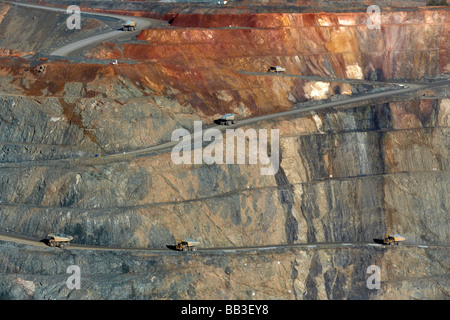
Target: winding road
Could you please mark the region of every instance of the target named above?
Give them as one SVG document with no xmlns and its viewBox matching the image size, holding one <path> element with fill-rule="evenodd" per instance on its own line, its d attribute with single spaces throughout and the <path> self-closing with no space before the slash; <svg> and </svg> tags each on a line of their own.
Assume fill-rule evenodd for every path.
<svg viewBox="0 0 450 320">
<path fill-rule="evenodd" d="M 118 19 L 126 21 L 131 19 L 137 21 L 136 30 L 134 31 L 130 31 L 116 30 L 94 36 L 68 44 L 51 52 L 50 55 L 61 56 L 68 56 L 76 52 L 108 40 L 117 39 L 123 37 L 128 37 L 133 35 L 137 35 L 144 29 L 151 26 L 156 26 L 167 25 L 169 24 L 160 20 L 147 18 L 113 14 L 107 14 L 81 11 L 80 14 L 85 15 L 99 16 Z M 66 9 L 55 8 L 51 7 L 28 4 L 22 3 L 10 2 L 11 4 L 38 9 L 67 13 Z"/>
<path fill-rule="evenodd" d="M 295 108 L 291 110 L 240 120 L 236 124 L 227 126 L 219 125 L 203 129 L 202 134 L 208 129 L 215 128 L 223 132 L 227 129 L 232 129 L 244 126 L 255 124 L 262 121 L 272 120 L 284 117 L 297 115 L 308 112 L 347 106 L 383 98 L 387 98 L 433 88 L 449 86 L 450 80 L 443 80 L 434 82 L 421 84 L 399 83 L 398 89 L 392 89 L 380 92 L 363 94 L 356 96 L 352 96 L 346 99 L 322 103 L 313 106 L 302 108 Z M 142 148 L 126 152 L 119 152 L 111 154 L 104 154 L 102 158 L 104 161 L 111 160 L 117 160 L 124 159 L 130 156 L 146 155 L 152 153 L 168 151 L 177 145 L 180 141 L 171 141 L 156 145 Z M 84 159 L 93 159 L 80 157 L 75 159 L 63 159 L 35 161 L 25 161 L 14 163 L 0 163 L 0 167 L 17 167 L 34 165 L 65 164 L 74 161 L 81 161 Z M 189 138 L 194 141 L 194 133 L 190 133 Z M 263 75 L 272 76 L 265 73 L 260 73 Z M 282 76 L 296 76 L 287 74 Z"/>
</svg>

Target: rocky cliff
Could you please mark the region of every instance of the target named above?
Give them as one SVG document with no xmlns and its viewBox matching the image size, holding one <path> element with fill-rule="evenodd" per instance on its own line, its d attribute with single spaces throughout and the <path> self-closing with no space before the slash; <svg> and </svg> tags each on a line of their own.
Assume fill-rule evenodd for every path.
<svg viewBox="0 0 450 320">
<path fill-rule="evenodd" d="M 323 300 L 332 299 L 428 299 L 432 297 L 438 299 L 447 299 L 449 286 L 448 271 L 449 258 L 448 249 L 431 248 L 395 248 L 387 250 L 382 247 L 359 246 L 328 249 L 307 248 L 287 249 L 268 249 L 263 252 L 253 251 L 187 253 L 183 256 L 174 251 L 162 254 L 157 252 L 106 252 L 94 250 L 53 250 L 49 248 L 35 248 L 24 245 L 0 242 L 1 257 L 0 298 L 5 299 L 193 299 L 243 299 L 248 300 L 275 299 Z M 81 286 L 79 290 L 67 288 L 66 283 L 69 276 L 66 269 L 73 264 L 80 266 Z M 372 264 L 380 267 L 381 289 L 368 289 L 367 284 L 370 275 L 367 271 Z"/>
<path fill-rule="evenodd" d="M 25 155 L 23 159 L 12 159 L 2 164 L 2 226 L 8 230 L 35 236 L 43 235 L 49 227 L 74 234 L 78 243 L 165 248 L 175 237 L 195 235 L 208 247 L 254 245 L 280 243 L 353 241 L 368 241 L 388 230 L 406 235 L 411 242 L 448 243 L 449 230 L 445 213 L 450 208 L 446 198 L 448 175 L 447 124 L 448 100 L 421 100 L 416 102 L 398 102 L 315 114 L 305 117 L 269 123 L 259 128 L 280 129 L 280 169 L 275 176 L 260 176 L 260 165 L 245 164 L 239 165 L 174 165 L 170 152 L 143 157 L 127 155 L 110 160 L 94 157 L 95 143 L 87 137 L 85 143 L 93 150 L 74 153 L 74 146 L 37 146 L 10 142 L 3 147 L 4 158 L 11 157 L 12 152 Z M 84 131 L 76 126 L 80 137 Z M 53 153 L 37 154 L 39 150 Z M 58 127 L 53 125 L 54 132 L 58 132 Z M 56 161 L 45 161 L 50 157 Z"/>
</svg>

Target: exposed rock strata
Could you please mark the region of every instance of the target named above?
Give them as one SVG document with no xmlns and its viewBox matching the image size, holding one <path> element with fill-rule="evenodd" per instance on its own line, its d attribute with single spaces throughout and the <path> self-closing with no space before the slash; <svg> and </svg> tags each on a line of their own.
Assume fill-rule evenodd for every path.
<svg viewBox="0 0 450 320">
<path fill-rule="evenodd" d="M 409 299 L 448 299 L 449 293 L 448 265 L 449 261 L 448 250 L 439 248 L 380 248 L 368 246 L 358 246 L 334 249 L 297 248 L 229 253 L 202 252 L 184 255 L 175 252 L 163 254 L 155 252 L 142 252 L 130 253 L 82 250 L 64 251 L 10 244 L 0 242 L 1 259 L 0 270 L 0 298 L 5 299 L 234 299 L 305 299 Z M 74 263 L 80 267 L 81 279 L 81 290 L 67 289 L 66 281 L 70 275 L 65 270 Z M 380 290 L 367 288 L 368 273 L 367 268 L 371 265 L 380 266 Z"/>
<path fill-rule="evenodd" d="M 280 129 L 280 168 L 275 176 L 261 176 L 261 165 L 175 165 L 167 152 L 135 156 L 118 154 L 168 141 L 173 130 L 182 127 L 192 129 L 193 120 L 203 119 L 205 126 L 222 113 L 233 111 L 246 118 L 290 109 L 309 99 L 336 99 L 381 88 L 361 81 L 430 76 L 448 72 L 448 12 L 444 9 L 419 9 L 387 12 L 380 31 L 367 31 L 361 9 L 337 13 L 291 12 L 269 13 L 267 7 L 260 7 L 257 14 L 238 15 L 231 10 L 220 15 L 213 10 L 207 16 L 202 5 L 189 12 L 172 6 L 166 11 L 152 12 L 153 16 L 173 18 L 172 27 L 141 32 L 139 41 L 120 44 L 106 43 L 90 51 L 90 58 L 133 59 L 114 67 L 101 60 L 82 64 L 36 56 L 32 59 L 8 49 L 0 50 L 0 224 L 1 230 L 41 238 L 51 230 L 73 234 L 75 244 L 166 249 L 156 252 L 59 250 L 0 242 L 0 298 L 139 299 L 449 299 L 448 257 L 449 234 L 449 101 L 444 90 L 429 90 L 386 102 L 374 102 L 352 108 L 325 111 L 260 123 L 252 128 Z M 232 253 L 204 252 L 184 255 L 167 249 L 178 237 L 196 237 L 204 247 L 218 247 L 299 244 L 318 246 Z M 82 291 L 69 291 L 65 286 L 67 265 L 78 264 L 84 274 Z M 409 246 L 389 248 L 369 246 L 386 232 L 404 234 Z M 297 75 L 322 75 L 325 79 L 268 76 L 263 73 L 268 64 L 281 64 Z M 368 265 L 381 266 L 383 289 L 374 291 L 366 287 Z M 0 12 L 0 28 L 6 30 L 6 21 L 25 12 L 2 5 Z M 57 25 L 63 17 L 54 16 L 46 23 Z M 39 48 L 31 41 L 27 51 Z M 103 157 L 116 152 L 116 159 Z M 342 242 L 352 245 L 335 247 Z"/>
</svg>

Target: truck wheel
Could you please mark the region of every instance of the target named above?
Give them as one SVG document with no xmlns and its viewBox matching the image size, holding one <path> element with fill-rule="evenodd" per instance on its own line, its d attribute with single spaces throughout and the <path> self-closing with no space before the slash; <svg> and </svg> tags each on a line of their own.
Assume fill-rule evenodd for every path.
<svg viewBox="0 0 450 320">
<path fill-rule="evenodd" d="M 226 126 L 227 124 L 229 126 L 231 123 L 231 121 L 227 120 L 226 122 Z"/>
<path fill-rule="evenodd" d="M 52 239 L 50 242 L 49 240 L 49 245 L 50 247 L 54 247 L 55 245 L 55 243 Z"/>
<path fill-rule="evenodd" d="M 59 244 L 60 249 L 61 248 L 64 248 L 65 246 L 65 242 L 64 244 L 63 242 Z"/>
<path fill-rule="evenodd" d="M 237 120 L 232 120 L 232 124 L 236 124 L 237 122 Z"/>
</svg>

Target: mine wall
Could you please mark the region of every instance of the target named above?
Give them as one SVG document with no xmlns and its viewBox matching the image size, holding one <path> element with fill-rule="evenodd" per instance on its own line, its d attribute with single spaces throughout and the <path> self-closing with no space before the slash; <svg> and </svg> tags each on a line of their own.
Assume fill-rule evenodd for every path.
<svg viewBox="0 0 450 320">
<path fill-rule="evenodd" d="M 175 4 L 95 2 L 95 6 L 115 13 L 154 6 L 151 18 L 174 19 L 168 27 L 141 31 L 136 41 L 103 43 L 89 50 L 84 61 L 54 59 L 44 54 L 59 44 L 31 40 L 32 36 L 14 34 L 14 22 L 34 17 L 54 27 L 64 25 L 64 15 L 2 5 L 0 9 L 0 30 L 9 36 L 0 38 L 0 45 L 16 51 L 4 51 L 0 59 L 0 231 L 39 239 L 52 230 L 72 234 L 76 244 L 125 248 L 162 249 L 153 251 L 59 250 L 0 241 L 0 299 L 364 299 L 448 299 L 450 286 L 448 275 L 450 223 L 448 138 L 450 102 L 445 89 L 428 90 L 386 101 L 372 101 L 356 106 L 318 111 L 285 118 L 268 120 L 241 129 L 277 129 L 280 133 L 279 169 L 275 175 L 260 175 L 262 165 L 190 164 L 174 165 L 169 151 L 132 156 L 125 153 L 170 141 L 173 130 L 182 127 L 192 131 L 194 121 L 202 119 L 206 129 L 220 115 L 231 110 L 247 118 L 288 110 L 313 100 L 339 99 L 383 89 L 384 80 L 423 81 L 449 73 L 448 8 L 393 9 L 385 14 L 382 30 L 367 30 L 364 13 L 343 3 L 342 12 L 316 13 L 306 5 L 304 14 L 291 9 L 273 14 L 266 5 L 253 9 L 264 18 L 245 8 L 242 16 L 229 8 L 218 18 L 214 10 L 202 3 L 190 13 Z M 195 237 L 206 248 L 293 245 L 264 251 L 200 251 L 183 255 L 167 248 L 179 237 Z M 70 290 L 65 286 L 67 265 L 78 264 L 83 271 L 83 290 Z M 391 248 L 369 245 L 387 232 L 405 235 L 408 245 Z M 265 74 L 267 65 L 282 64 L 293 74 L 323 76 L 327 81 Z M 90 17 L 84 36 L 113 29 L 118 23 Z M 381 266 L 382 290 L 367 289 L 367 266 Z M 64 32 L 42 30 L 39 37 L 63 39 Z M 109 65 L 109 58 L 122 60 L 118 66 Z M 320 246 L 348 242 L 351 246 Z M 78 3 L 87 8 L 95 1 Z M 19 39 L 15 48 L 11 36 Z M 30 51 L 27 56 L 17 54 Z"/>
<path fill-rule="evenodd" d="M 101 299 L 120 300 L 126 299 L 227 300 L 294 299 L 299 300 L 412 299 L 448 299 L 448 271 L 449 257 L 447 248 L 426 248 L 396 247 L 388 250 L 372 246 L 359 246 L 335 248 L 286 248 L 270 249 L 262 251 L 206 252 L 183 255 L 173 251 L 163 254 L 156 252 L 118 252 L 91 250 L 56 250 L 49 248 L 35 248 L 1 241 L 0 298 L 5 299 L 67 299 L 76 300 L 80 299 L 95 300 Z M 77 290 L 66 287 L 67 269 L 71 265 L 78 265 L 81 271 L 81 288 Z M 378 266 L 381 271 L 380 277 L 381 289 L 370 289 L 367 285 L 370 266 Z"/>
<path fill-rule="evenodd" d="M 260 176 L 260 165 L 173 165 L 170 153 L 111 162 L 89 156 L 95 160 L 84 163 L 53 162 L 4 162 L 1 169 L 1 184 L 2 226 L 10 231 L 35 236 L 43 235 L 48 228 L 61 230 L 74 235 L 78 243 L 101 245 L 152 247 L 164 248 L 178 237 L 196 234 L 207 247 L 257 245 L 288 243 L 352 241 L 368 241 L 382 235 L 385 230 L 408 235 L 410 242 L 448 244 L 449 230 L 445 214 L 450 206 L 445 196 L 448 185 L 448 157 L 445 146 L 448 138 L 448 124 L 440 123 L 449 101 L 422 100 L 416 102 L 418 113 L 412 115 L 402 102 L 319 114 L 294 120 L 300 128 L 309 127 L 309 131 L 296 134 L 289 123 L 279 122 L 269 127 L 284 128 L 280 140 L 280 169 L 275 176 Z M 402 129 L 397 117 L 406 118 L 414 124 Z M 387 116 L 393 120 L 384 121 Z M 433 113 L 432 119 L 426 117 Z"/>
</svg>

